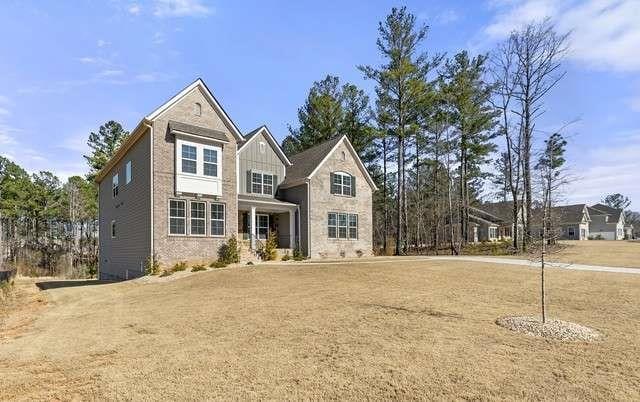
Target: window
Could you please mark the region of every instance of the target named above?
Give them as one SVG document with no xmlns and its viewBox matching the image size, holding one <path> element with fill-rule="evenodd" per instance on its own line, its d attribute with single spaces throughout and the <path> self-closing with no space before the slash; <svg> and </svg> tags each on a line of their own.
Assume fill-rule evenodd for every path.
<svg viewBox="0 0 640 402">
<path fill-rule="evenodd" d="M 343 150 L 341 154 L 341 159 L 342 161 L 346 161 L 346 154 Z"/>
<path fill-rule="evenodd" d="M 183 144 L 182 147 L 182 172 L 187 173 L 196 174 L 197 154 L 196 147 L 194 146 Z"/>
<path fill-rule="evenodd" d="M 210 203 L 210 228 L 212 236 L 224 236 L 225 232 L 225 208 L 224 204 L 218 203 Z"/>
<path fill-rule="evenodd" d="M 573 227 L 569 227 L 568 230 L 568 235 L 571 237 L 575 236 L 575 229 Z"/>
<path fill-rule="evenodd" d="M 358 215 L 356 214 L 349 214 L 349 239 L 357 239 L 358 237 Z"/>
<path fill-rule="evenodd" d="M 489 239 L 496 239 L 498 237 L 497 234 L 497 228 L 495 227 L 489 227 Z"/>
<path fill-rule="evenodd" d="M 201 116 L 202 112 L 202 107 L 200 103 L 195 103 L 194 108 L 194 114 L 197 116 Z"/>
<path fill-rule="evenodd" d="M 178 235 L 186 235 L 186 220 L 185 201 L 179 200 L 170 200 L 169 211 L 169 234 Z"/>
<path fill-rule="evenodd" d="M 273 195 L 274 176 L 270 174 L 266 174 L 258 172 L 252 172 L 251 192 L 258 194 Z"/>
<path fill-rule="evenodd" d="M 125 184 L 129 184 L 131 182 L 132 178 L 132 165 L 131 161 L 127 161 L 126 165 L 125 174 Z"/>
<path fill-rule="evenodd" d="M 119 192 L 119 175 L 117 174 L 115 174 L 112 179 L 112 191 L 113 197 L 114 197 L 118 196 Z"/>
<path fill-rule="evenodd" d="M 332 174 L 331 193 L 334 194 L 345 195 L 350 196 L 353 194 L 352 189 L 352 176 L 348 174 L 339 172 Z"/>
<path fill-rule="evenodd" d="M 205 214 L 206 204 L 203 202 L 190 202 L 190 235 L 206 235 L 206 212 Z"/>
<path fill-rule="evenodd" d="M 111 238 L 115 238 L 116 236 L 116 221 L 112 219 L 110 227 L 111 233 Z"/>
<path fill-rule="evenodd" d="M 358 238 L 358 214 L 339 213 L 331 212 L 328 215 L 328 237 L 334 239 L 350 239 L 354 240 Z"/>
<path fill-rule="evenodd" d="M 263 142 L 259 142 L 259 152 L 263 154 L 266 152 L 266 144 Z"/>
<path fill-rule="evenodd" d="M 218 164 L 217 157 L 217 151 L 213 149 L 205 148 L 203 150 L 203 171 L 204 175 L 208 176 L 217 177 Z"/>
</svg>

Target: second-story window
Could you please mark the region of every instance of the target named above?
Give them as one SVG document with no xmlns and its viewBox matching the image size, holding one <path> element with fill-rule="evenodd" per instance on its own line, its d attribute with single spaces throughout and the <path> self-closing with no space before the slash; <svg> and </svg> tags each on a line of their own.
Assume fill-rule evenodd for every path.
<svg viewBox="0 0 640 402">
<path fill-rule="evenodd" d="M 334 194 L 350 196 L 355 196 L 354 186 L 355 182 L 354 177 L 346 173 L 340 172 L 336 172 L 331 174 L 331 193 Z"/>
<path fill-rule="evenodd" d="M 252 172 L 251 192 L 257 194 L 273 195 L 274 179 L 274 175 L 257 172 Z"/>
<path fill-rule="evenodd" d="M 181 164 L 183 173 L 187 173 L 196 174 L 197 170 L 197 150 L 195 146 L 183 144 L 182 147 L 182 162 Z"/>
<path fill-rule="evenodd" d="M 213 149 L 205 148 L 203 150 L 203 171 L 204 175 L 208 176 L 217 177 L 218 166 L 217 151 Z"/>
<path fill-rule="evenodd" d="M 117 174 L 115 174 L 112 179 L 112 191 L 113 197 L 114 197 L 118 196 L 119 192 L 119 175 Z"/>
<path fill-rule="evenodd" d="M 125 171 L 125 184 L 129 184 L 131 182 L 132 178 L 132 163 L 131 161 L 127 161 Z"/>
</svg>

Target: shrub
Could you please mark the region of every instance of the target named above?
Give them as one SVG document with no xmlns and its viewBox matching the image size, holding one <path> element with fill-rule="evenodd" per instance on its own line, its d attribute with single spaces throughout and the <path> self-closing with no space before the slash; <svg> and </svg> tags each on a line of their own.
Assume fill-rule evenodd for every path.
<svg viewBox="0 0 640 402">
<path fill-rule="evenodd" d="M 356 254 L 358 258 L 361 258 L 363 255 L 364 254 L 362 250 L 358 249 L 357 251 L 356 249 Z"/>
<path fill-rule="evenodd" d="M 169 276 L 173 274 L 173 271 L 171 270 L 165 270 L 158 276 L 163 277 Z"/>
<path fill-rule="evenodd" d="M 287 261 L 291 260 L 292 257 L 290 256 L 288 252 L 286 252 L 281 258 L 282 261 Z"/>
<path fill-rule="evenodd" d="M 216 262 L 212 262 L 209 266 L 212 268 L 223 268 L 227 266 L 228 264 L 222 261 L 214 261 Z"/>
<path fill-rule="evenodd" d="M 172 269 L 172 272 L 176 272 L 183 271 L 187 269 L 187 265 L 186 261 L 182 261 L 175 264 Z"/>
<path fill-rule="evenodd" d="M 296 261 L 301 261 L 305 259 L 305 258 L 301 251 L 299 247 L 296 247 L 293 252 L 293 259 Z"/>
<path fill-rule="evenodd" d="M 339 253 L 339 254 L 341 258 L 345 258 L 346 254 L 347 253 L 343 250 L 342 249 Z"/>
<path fill-rule="evenodd" d="M 277 256 L 277 235 L 274 231 L 270 231 L 267 239 L 264 245 L 260 251 L 261 257 L 263 260 L 268 261 L 275 260 Z"/>
<path fill-rule="evenodd" d="M 204 264 L 197 264 L 192 267 L 191 272 L 195 272 L 204 271 L 206 270 L 206 266 L 205 268 Z"/>
<path fill-rule="evenodd" d="M 154 254 L 149 256 L 145 264 L 145 274 L 148 275 L 156 275 L 160 273 L 161 267 L 157 256 L 154 252 Z"/>
<path fill-rule="evenodd" d="M 232 235 L 228 242 L 222 245 L 218 251 L 218 261 L 222 262 L 226 264 L 239 263 L 240 261 L 240 248 L 236 236 Z"/>
</svg>

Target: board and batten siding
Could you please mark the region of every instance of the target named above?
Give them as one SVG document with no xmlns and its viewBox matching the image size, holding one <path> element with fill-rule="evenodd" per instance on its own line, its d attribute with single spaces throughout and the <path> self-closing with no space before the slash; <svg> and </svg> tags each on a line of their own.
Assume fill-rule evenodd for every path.
<svg viewBox="0 0 640 402">
<path fill-rule="evenodd" d="M 151 241 L 150 168 L 150 134 L 148 129 L 144 134 L 102 180 L 99 185 L 99 208 L 100 212 L 99 239 L 99 278 L 104 279 L 130 279 L 144 275 L 144 265 L 150 254 Z M 117 172 L 119 176 L 119 194 L 115 198 L 112 194 L 112 178 Z M 130 183 L 126 184 L 126 164 L 129 160 L 132 165 L 132 179 Z M 111 223 L 114 219 L 116 223 L 116 238 L 111 238 Z"/>
<path fill-rule="evenodd" d="M 239 194 L 252 194 L 247 191 L 247 172 L 251 170 L 260 172 L 273 174 L 277 176 L 277 182 L 274 186 L 274 190 L 284 180 L 285 174 L 285 167 L 284 165 L 265 137 L 262 131 L 246 145 L 242 148 L 238 154 L 239 162 Z M 263 148 L 264 152 L 260 152 L 260 143 L 264 144 Z"/>
<path fill-rule="evenodd" d="M 309 217 L 308 212 L 309 208 L 308 191 L 308 184 L 305 183 L 297 186 L 279 190 L 281 198 L 289 202 L 294 203 L 299 205 L 299 228 L 300 226 L 299 235 L 300 249 L 305 256 L 309 256 L 310 254 L 309 241 L 310 243 L 308 221 Z"/>
</svg>

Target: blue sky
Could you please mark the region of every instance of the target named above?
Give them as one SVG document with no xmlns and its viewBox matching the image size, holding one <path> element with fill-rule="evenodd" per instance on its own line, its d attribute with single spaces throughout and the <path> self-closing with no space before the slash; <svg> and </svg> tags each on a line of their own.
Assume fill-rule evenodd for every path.
<svg viewBox="0 0 640 402">
<path fill-rule="evenodd" d="M 270 2 L 182 0 L 110 1 L 3 1 L 0 7 L 0 118 L 0 154 L 12 158 L 30 171 L 51 170 L 63 178 L 87 171 L 83 159 L 88 133 L 109 119 L 118 120 L 131 130 L 142 117 L 198 77 L 202 77 L 243 132 L 265 123 L 279 140 L 287 134 L 287 126 L 296 122 L 296 110 L 303 102 L 311 83 L 331 73 L 371 91 L 372 87 L 357 70 L 356 65 L 380 63 L 376 47 L 377 25 L 393 6 L 405 5 L 431 28 L 424 50 L 452 54 L 463 48 L 475 53 L 488 51 L 511 30 L 530 20 L 550 16 L 561 31 L 572 31 L 571 51 L 564 65 L 568 75 L 549 97 L 547 111 L 538 124 L 540 139 L 549 131 L 575 120 L 564 132 L 570 137 L 568 161 L 576 182 L 567 189 L 566 202 L 595 202 L 611 191 L 625 193 L 640 207 L 640 75 L 640 3 L 636 0 L 566 0 L 410 1 L 403 3 L 379 1 Z"/>
</svg>

